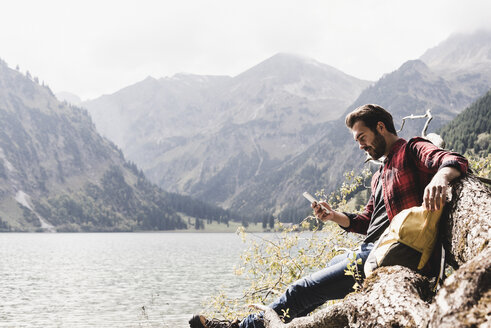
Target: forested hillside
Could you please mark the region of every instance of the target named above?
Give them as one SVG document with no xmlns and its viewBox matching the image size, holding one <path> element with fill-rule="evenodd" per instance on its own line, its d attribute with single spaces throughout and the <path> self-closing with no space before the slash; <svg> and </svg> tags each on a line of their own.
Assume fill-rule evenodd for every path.
<svg viewBox="0 0 491 328">
<path fill-rule="evenodd" d="M 475 102 L 461 113 L 451 122 L 440 130 L 440 134 L 446 142 L 447 148 L 452 149 L 460 153 L 465 153 L 471 151 L 480 156 L 484 157 L 491 153 L 491 89 L 481 98 Z"/>
</svg>

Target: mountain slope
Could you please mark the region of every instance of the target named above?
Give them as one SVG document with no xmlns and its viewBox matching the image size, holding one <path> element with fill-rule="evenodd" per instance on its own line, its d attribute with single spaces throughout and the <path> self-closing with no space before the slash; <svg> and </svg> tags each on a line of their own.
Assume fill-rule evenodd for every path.
<svg viewBox="0 0 491 328">
<path fill-rule="evenodd" d="M 62 231 L 104 231 L 165 230 L 187 227 L 177 211 L 190 212 L 184 205 L 169 201 L 179 197 L 163 192 L 147 180 L 134 164 L 126 162 L 120 150 L 112 143 L 98 135 L 88 113 L 84 110 L 58 101 L 47 87 L 41 86 L 9 67 L 4 62 L 0 62 L 0 165 L 0 229 L 10 231 L 31 231 L 35 230 Z M 216 214 L 226 219 L 230 214 L 223 210 L 200 203 L 205 210 L 214 209 Z M 183 202 L 189 202 L 189 198 L 183 198 Z"/>
<path fill-rule="evenodd" d="M 157 144 L 164 139 L 170 137 L 193 135 L 196 130 L 213 123 L 216 119 L 216 110 L 208 105 L 211 99 L 216 99 L 222 85 L 231 78 L 227 77 L 215 76 L 202 76 L 187 74 L 178 74 L 170 78 L 153 79 L 151 76 L 140 82 L 125 88 L 111 95 L 106 95 L 94 100 L 84 102 L 83 106 L 88 109 L 99 131 L 123 149 L 130 159 L 139 155 L 132 156 L 132 149 L 139 149 L 142 144 L 150 143 Z"/>
<path fill-rule="evenodd" d="M 457 87 L 465 88 L 464 92 L 475 99 L 487 92 L 491 81 L 491 30 L 480 30 L 470 34 L 454 34 L 437 46 L 425 52 L 420 59 L 427 64 L 429 68 Z"/>
<path fill-rule="evenodd" d="M 81 98 L 76 95 L 69 92 L 61 91 L 63 92 L 57 92 L 55 95 L 58 100 L 62 102 L 64 101 L 75 106 L 80 106 L 82 102 Z"/>
<path fill-rule="evenodd" d="M 469 34 L 454 34 L 437 46 L 426 51 L 420 58 L 423 61 L 434 70 L 439 71 L 448 71 L 452 72 L 465 71 L 479 71 L 486 68 L 488 72 L 491 64 L 491 31 L 482 30 Z"/>
</svg>

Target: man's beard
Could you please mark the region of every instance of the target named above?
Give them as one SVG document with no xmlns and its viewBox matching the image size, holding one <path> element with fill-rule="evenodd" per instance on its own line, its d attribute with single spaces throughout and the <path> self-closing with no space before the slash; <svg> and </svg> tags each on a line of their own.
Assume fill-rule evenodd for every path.
<svg viewBox="0 0 491 328">
<path fill-rule="evenodd" d="M 373 146 L 371 146 L 366 150 L 369 155 L 374 159 L 378 159 L 384 155 L 387 144 L 385 140 L 381 134 L 376 130 L 375 129 L 375 134 L 373 142 Z"/>
</svg>

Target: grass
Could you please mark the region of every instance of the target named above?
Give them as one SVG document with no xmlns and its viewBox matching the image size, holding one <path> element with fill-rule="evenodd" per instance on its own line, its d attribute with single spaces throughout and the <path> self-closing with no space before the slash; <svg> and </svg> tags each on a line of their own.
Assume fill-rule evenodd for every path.
<svg viewBox="0 0 491 328">
<path fill-rule="evenodd" d="M 190 224 L 188 229 L 174 230 L 177 232 L 191 232 L 196 233 L 194 232 L 207 233 L 235 233 L 239 227 L 243 227 L 242 226 L 241 222 L 230 221 L 228 225 L 222 223 L 218 223 L 215 221 L 209 224 L 204 220 L 204 229 L 200 229 L 198 230 L 194 229 L 194 224 L 192 227 Z M 262 228 L 262 223 L 250 223 L 245 229 L 246 233 L 247 232 L 255 233 L 262 232 L 268 231 Z M 180 213 L 184 220 L 187 221 L 188 217 Z M 193 217 L 189 222 L 194 223 Z"/>
</svg>

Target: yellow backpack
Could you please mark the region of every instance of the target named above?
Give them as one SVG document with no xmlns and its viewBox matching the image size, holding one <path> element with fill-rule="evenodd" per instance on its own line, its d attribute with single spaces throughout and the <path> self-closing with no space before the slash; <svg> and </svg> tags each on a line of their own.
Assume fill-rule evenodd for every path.
<svg viewBox="0 0 491 328">
<path fill-rule="evenodd" d="M 421 270 L 428 261 L 433 251 L 438 235 L 438 224 L 442 213 L 442 209 L 437 211 L 427 211 L 420 206 L 410 208 L 402 211 L 395 216 L 388 227 L 376 243 L 365 263 L 364 271 L 367 278 L 378 266 L 397 265 L 402 265 L 414 269 Z"/>
</svg>

